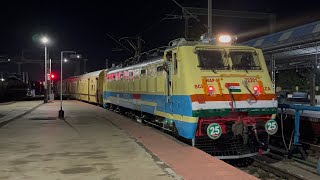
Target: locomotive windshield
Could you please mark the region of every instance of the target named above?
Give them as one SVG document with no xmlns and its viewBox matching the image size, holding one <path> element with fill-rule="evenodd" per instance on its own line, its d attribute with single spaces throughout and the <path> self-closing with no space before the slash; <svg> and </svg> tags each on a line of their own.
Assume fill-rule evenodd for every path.
<svg viewBox="0 0 320 180">
<path fill-rule="evenodd" d="M 199 50 L 197 51 L 199 62 L 199 66 L 201 69 L 205 69 L 216 70 L 226 69 L 229 67 L 227 61 L 225 60 L 224 59 L 223 55 L 224 51 L 218 50 Z"/>
<path fill-rule="evenodd" d="M 232 68 L 236 70 L 261 70 L 261 69 L 258 57 L 256 53 L 251 51 L 230 51 L 230 53 L 229 53 L 233 64 Z"/>
</svg>

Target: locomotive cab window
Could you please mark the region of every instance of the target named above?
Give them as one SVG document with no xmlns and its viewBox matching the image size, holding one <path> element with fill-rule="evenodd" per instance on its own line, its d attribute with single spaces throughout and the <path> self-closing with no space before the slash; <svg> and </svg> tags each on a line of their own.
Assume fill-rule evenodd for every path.
<svg viewBox="0 0 320 180">
<path fill-rule="evenodd" d="M 208 70 L 219 70 L 228 69 L 229 66 L 228 63 L 223 56 L 224 52 L 220 50 L 197 50 L 198 58 L 199 62 L 199 66 L 201 69 Z"/>
<path fill-rule="evenodd" d="M 253 51 L 230 51 L 230 55 L 232 62 L 233 66 L 231 67 L 236 70 L 261 70 L 261 68 L 257 53 Z"/>
<path fill-rule="evenodd" d="M 173 54 L 174 66 L 174 73 L 176 76 L 178 69 L 178 63 L 176 53 Z"/>
<path fill-rule="evenodd" d="M 163 70 L 163 66 L 158 66 L 157 68 L 157 72 L 162 72 Z"/>
</svg>

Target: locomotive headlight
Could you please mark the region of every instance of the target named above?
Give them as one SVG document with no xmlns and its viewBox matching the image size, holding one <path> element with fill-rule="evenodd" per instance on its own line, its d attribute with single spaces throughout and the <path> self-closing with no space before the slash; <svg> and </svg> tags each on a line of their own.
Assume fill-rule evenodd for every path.
<svg viewBox="0 0 320 180">
<path fill-rule="evenodd" d="M 233 38 L 229 35 L 220 35 L 218 38 L 219 42 L 224 43 L 230 43 L 232 39 Z"/>
</svg>

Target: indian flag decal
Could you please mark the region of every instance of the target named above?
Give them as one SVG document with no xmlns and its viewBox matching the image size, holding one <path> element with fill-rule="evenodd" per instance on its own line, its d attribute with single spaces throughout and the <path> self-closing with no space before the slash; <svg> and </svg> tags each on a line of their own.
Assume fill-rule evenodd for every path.
<svg viewBox="0 0 320 180">
<path fill-rule="evenodd" d="M 232 92 L 241 92 L 240 85 L 240 83 L 225 83 L 225 87 L 229 89 L 231 93 Z"/>
</svg>

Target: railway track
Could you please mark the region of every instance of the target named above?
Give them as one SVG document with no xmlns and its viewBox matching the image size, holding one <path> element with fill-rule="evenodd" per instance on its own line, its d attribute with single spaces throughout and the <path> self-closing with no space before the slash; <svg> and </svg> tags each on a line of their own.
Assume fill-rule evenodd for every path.
<svg viewBox="0 0 320 180">
<path fill-rule="evenodd" d="M 280 179 L 299 180 L 306 180 L 303 175 L 299 175 L 289 171 L 290 170 L 283 169 L 278 167 L 271 164 L 270 165 L 268 161 L 261 160 L 256 158 L 252 158 L 253 160 L 252 166 L 256 168 L 258 168 L 258 173 L 260 168 L 267 173 L 270 173 L 275 175 L 273 176 L 269 174 L 268 176 L 271 177 L 271 178 L 276 176 L 276 177 Z M 259 178 L 268 179 L 268 177 L 263 178 L 263 174 L 261 177 L 261 171 L 260 169 Z M 265 176 L 267 176 L 266 174 Z"/>
<path fill-rule="evenodd" d="M 257 156 L 250 158 L 251 162 L 246 167 L 238 168 L 260 179 L 267 180 L 275 179 L 304 180 L 304 179 L 311 180 L 315 179 L 316 180 L 320 179 L 320 176 L 316 174 L 316 170 L 310 166 L 304 164 L 291 159 L 286 159 L 288 158 L 272 153 L 266 154 L 268 155 Z"/>
</svg>

